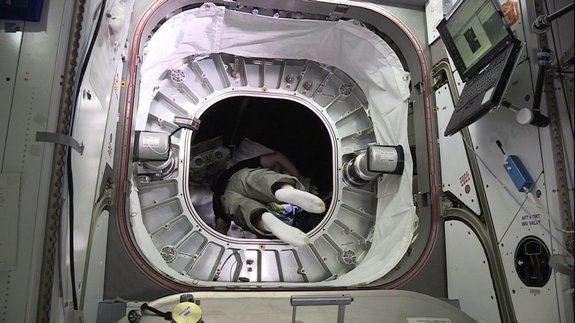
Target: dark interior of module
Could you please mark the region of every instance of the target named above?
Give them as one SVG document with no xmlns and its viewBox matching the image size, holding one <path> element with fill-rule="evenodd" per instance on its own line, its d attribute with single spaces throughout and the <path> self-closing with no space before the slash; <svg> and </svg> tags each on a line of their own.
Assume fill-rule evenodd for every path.
<svg viewBox="0 0 575 323">
<path fill-rule="evenodd" d="M 245 137 L 272 149 L 283 153 L 294 163 L 302 175 L 311 179 L 311 183 L 317 187 L 319 196 L 326 197 L 331 197 L 333 168 L 332 157 L 332 144 L 329 133 L 321 119 L 311 110 L 296 102 L 282 99 L 238 96 L 219 101 L 204 112 L 200 117 L 201 123 L 200 128 L 194 135 L 193 144 L 200 143 L 221 136 L 225 146 L 234 149 Z M 305 217 L 307 221 L 297 226 L 305 231 L 309 231 L 322 220 L 323 215 L 311 215 Z"/>
</svg>

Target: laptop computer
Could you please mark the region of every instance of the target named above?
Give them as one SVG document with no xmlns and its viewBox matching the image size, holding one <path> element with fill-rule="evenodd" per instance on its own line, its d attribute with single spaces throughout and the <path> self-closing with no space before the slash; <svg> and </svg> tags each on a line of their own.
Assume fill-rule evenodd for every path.
<svg viewBox="0 0 575 323">
<path fill-rule="evenodd" d="M 500 105 L 523 46 L 522 42 L 518 40 L 505 22 L 498 0 L 461 0 L 450 14 L 438 24 L 437 29 L 456 68 L 462 80 L 466 83 L 443 135 L 449 136 L 468 126 L 486 114 L 493 108 Z"/>
</svg>

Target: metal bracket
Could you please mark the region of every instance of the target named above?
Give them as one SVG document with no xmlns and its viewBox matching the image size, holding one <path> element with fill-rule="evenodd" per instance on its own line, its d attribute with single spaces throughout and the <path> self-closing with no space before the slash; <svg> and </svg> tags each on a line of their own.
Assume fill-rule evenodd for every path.
<svg viewBox="0 0 575 323">
<path fill-rule="evenodd" d="M 419 82 L 415 84 L 414 83 L 413 88 L 418 91 L 416 92 L 419 94 L 423 94 L 423 83 L 421 82 Z"/>
<path fill-rule="evenodd" d="M 325 296 L 293 296 L 290 298 L 290 302 L 293 308 L 292 315 L 292 323 L 296 323 L 296 306 L 314 306 L 337 305 L 338 309 L 337 323 L 343 323 L 345 314 L 345 306 L 351 304 L 353 297 L 348 295 L 329 295 Z"/>
<path fill-rule="evenodd" d="M 199 129 L 201 121 L 197 118 L 192 116 L 186 115 L 175 115 L 173 121 L 173 123 L 180 127 L 184 127 L 188 129 L 196 131 Z"/>
<path fill-rule="evenodd" d="M 417 206 L 424 208 L 430 206 L 431 194 L 430 192 L 419 192 L 416 194 L 414 194 L 414 202 L 415 202 Z"/>
<path fill-rule="evenodd" d="M 337 4 L 333 12 L 330 13 L 330 17 L 335 17 L 339 18 L 344 16 L 347 12 L 350 6 L 342 4 Z"/>
<path fill-rule="evenodd" d="M 55 143 L 63 145 L 68 146 L 74 149 L 82 155 L 83 153 L 84 147 L 83 143 L 80 143 L 71 136 L 54 133 L 46 132 L 36 132 L 36 142 L 46 142 Z"/>
</svg>

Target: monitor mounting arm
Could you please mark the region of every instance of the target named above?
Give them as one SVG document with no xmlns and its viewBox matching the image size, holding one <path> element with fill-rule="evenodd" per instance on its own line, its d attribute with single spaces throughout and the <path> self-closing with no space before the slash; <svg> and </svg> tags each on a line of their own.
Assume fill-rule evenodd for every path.
<svg viewBox="0 0 575 323">
<path fill-rule="evenodd" d="M 517 122 L 524 125 L 529 124 L 539 127 L 546 127 L 549 123 L 549 119 L 540 112 L 540 105 L 542 97 L 545 76 L 550 66 L 553 59 L 553 55 L 552 51 L 546 48 L 541 48 L 537 54 L 537 58 L 539 67 L 538 72 L 533 104 L 531 109 L 527 108 L 520 108 L 505 100 L 500 104 L 503 106 L 515 112 L 516 112 L 516 118 Z"/>
<path fill-rule="evenodd" d="M 541 15 L 537 17 L 534 21 L 532 25 L 532 31 L 539 34 L 545 33 L 550 27 L 552 21 L 562 16 L 573 9 L 575 6 L 575 2 L 571 2 L 571 3 L 565 6 L 554 12 L 547 15 Z"/>
</svg>

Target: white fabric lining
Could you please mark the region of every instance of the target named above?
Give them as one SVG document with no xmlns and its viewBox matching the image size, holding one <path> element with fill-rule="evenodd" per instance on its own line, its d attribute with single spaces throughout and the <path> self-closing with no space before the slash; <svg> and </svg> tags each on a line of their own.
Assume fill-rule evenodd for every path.
<svg viewBox="0 0 575 323">
<path fill-rule="evenodd" d="M 352 77 L 366 95 L 369 105 L 369 113 L 374 125 L 376 138 L 379 144 L 403 145 L 405 153 L 405 170 L 402 176 L 386 176 L 379 182 L 377 214 L 372 246 L 357 267 L 346 274 L 331 281 L 303 284 L 307 286 L 348 286 L 365 284 L 377 280 L 394 268 L 404 255 L 411 242 L 414 233 L 416 217 L 412 194 L 412 163 L 407 134 L 407 100 L 409 96 L 409 74 L 404 71 L 396 54 L 380 37 L 353 21 L 325 21 L 285 19 L 254 15 L 233 11 L 211 4 L 206 4 L 201 7 L 181 13 L 169 19 L 159 28 L 146 47 L 142 70 L 139 105 L 136 120 L 136 130 L 145 127 L 153 91 L 167 69 L 191 55 L 207 55 L 213 53 L 224 53 L 247 57 L 294 59 L 306 59 L 337 67 Z M 208 287 L 213 282 L 205 282 Z"/>
</svg>

